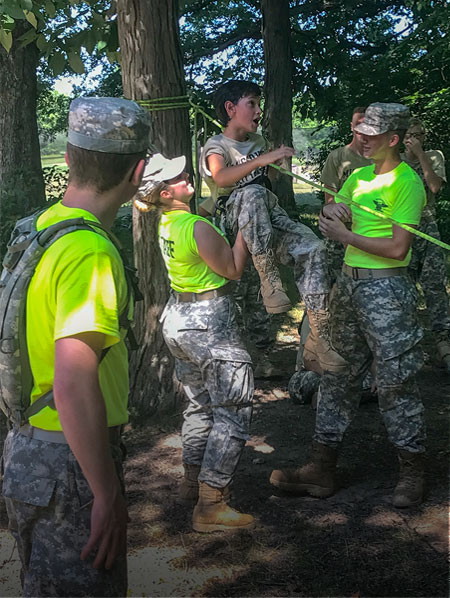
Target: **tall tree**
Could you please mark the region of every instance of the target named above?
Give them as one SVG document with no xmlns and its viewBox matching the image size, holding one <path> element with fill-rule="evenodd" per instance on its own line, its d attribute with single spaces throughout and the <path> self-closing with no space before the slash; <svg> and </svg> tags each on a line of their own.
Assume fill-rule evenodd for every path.
<svg viewBox="0 0 450 598">
<path fill-rule="evenodd" d="M 33 28 L 27 21 L 20 21 L 12 33 L 11 38 L 12 47 L 9 52 L 0 44 L 0 245 L 0 255 L 3 254 L 10 229 L 15 220 L 31 210 L 42 205 L 45 200 L 44 183 L 40 159 L 36 109 L 37 85 L 36 70 L 39 58 L 39 49 L 33 45 L 21 48 L 16 40 Z"/>
<path fill-rule="evenodd" d="M 292 83 L 293 67 L 291 46 L 289 0 L 261 0 L 262 20 L 262 31 L 264 51 L 265 76 L 264 85 L 264 94 L 265 100 L 262 126 L 266 136 L 273 146 L 277 147 L 284 144 L 292 147 L 292 122 L 293 94 Z M 295 213 L 295 202 L 291 177 L 278 173 L 274 185 L 274 192 L 278 197 L 282 206 L 290 212 Z M 283 166 L 290 169 L 293 161 L 289 158 Z"/>
<path fill-rule="evenodd" d="M 186 95 L 186 90 L 178 27 L 178 5 L 176 0 L 117 0 L 119 41 L 121 50 L 123 87 L 125 97 L 136 100 L 143 100 Z M 157 221 L 154 215 L 138 213 L 135 209 L 133 217 L 133 229 L 135 252 L 135 259 L 145 300 L 138 306 L 136 316 L 136 329 L 139 333 L 139 348 L 132 358 L 131 406 L 140 414 L 152 413 L 164 401 L 166 405 L 172 400 L 177 398 L 173 380 L 173 361 L 163 341 L 159 321 L 159 317 L 168 296 L 168 283 L 157 240 Z M 191 146 L 188 109 L 177 109 L 152 112 L 153 143 L 167 158 L 186 154 L 190 164 Z"/>
</svg>

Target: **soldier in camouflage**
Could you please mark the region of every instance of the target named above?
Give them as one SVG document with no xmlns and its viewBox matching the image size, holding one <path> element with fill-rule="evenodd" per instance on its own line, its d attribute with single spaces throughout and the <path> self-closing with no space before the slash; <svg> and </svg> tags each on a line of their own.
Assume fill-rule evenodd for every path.
<svg viewBox="0 0 450 598">
<path fill-rule="evenodd" d="M 331 338 L 333 346 L 349 363 L 348 371 L 343 373 L 325 371 L 321 381 L 311 462 L 298 469 L 274 470 L 270 480 L 276 487 L 299 494 L 308 493 L 322 498 L 334 493 L 337 450 L 359 404 L 362 379 L 372 355 L 376 363 L 379 406 L 390 440 L 397 449 L 400 466 L 400 478 L 394 492 L 393 503 L 396 507 L 407 507 L 419 504 L 423 499 L 424 479 L 425 424 L 416 375 L 423 363 L 420 341 L 422 333 L 417 321 L 415 286 L 406 274 L 410 257 L 411 233 L 362 210 L 357 206 L 331 202 L 323 208 L 319 222 L 320 229 L 324 235 L 347 245 L 344 265 L 331 300 Z M 363 122 L 354 128 L 363 136 L 364 155 L 373 160 L 374 164 L 357 170 L 347 180 L 340 192 L 343 197 L 374 210 L 383 202 L 382 213 L 400 223 L 418 226 L 426 199 L 423 185 L 416 173 L 400 159 L 399 146 L 409 123 L 409 110 L 403 105 L 375 103 L 368 107 Z M 352 231 L 348 230 L 343 222 L 352 216 Z"/>
<path fill-rule="evenodd" d="M 415 281 L 420 283 L 426 302 L 428 316 L 433 334 L 435 335 L 437 350 L 444 367 L 450 372 L 450 324 L 449 301 L 446 289 L 446 273 L 444 253 L 440 247 L 419 237 L 415 237 L 412 244 L 412 254 L 409 270 L 411 275 Z M 406 133 L 404 142 L 405 152 L 402 156 L 403 160 L 416 171 L 423 181 L 427 196 L 427 204 L 423 211 L 419 229 L 423 232 L 435 238 L 440 239 L 439 231 L 436 219 L 435 197 L 446 180 L 444 155 L 438 150 L 423 150 L 426 133 L 423 123 L 417 119 L 411 119 L 410 127 Z"/>
<path fill-rule="evenodd" d="M 123 487 L 121 429 L 127 421 L 128 365 L 125 335 L 118 316 L 129 303 L 129 291 L 121 258 L 108 236 L 85 230 L 78 230 L 60 238 L 45 252 L 36 269 L 27 293 L 27 344 L 34 381 L 31 403 L 53 388 L 55 408 L 46 407 L 29 418 L 29 423 L 9 431 L 4 448 L 2 493 L 6 500 L 10 529 L 16 540 L 22 567 L 21 578 L 24 596 L 125 596 L 127 592 L 126 535 L 128 516 Z M 63 199 L 40 215 L 37 224 L 38 231 L 60 221 L 78 217 L 110 227 L 120 206 L 134 197 L 142 178 L 149 141 L 150 123 L 148 112 L 133 102 L 114 98 L 79 98 L 70 105 L 68 156 L 70 181 Z"/>
<path fill-rule="evenodd" d="M 161 317 L 164 339 L 175 359 L 177 377 L 183 386 L 188 403 L 183 415 L 182 437 L 185 478 L 180 490 L 180 497 L 183 501 L 196 503 L 192 517 L 193 529 L 200 532 L 227 531 L 252 527 L 254 523 L 251 515 L 240 513 L 229 506 L 230 489 L 241 454 L 248 438 L 252 410 L 253 378 L 251 359 L 241 340 L 234 311 L 231 280 L 240 278 L 244 269 L 248 254 L 242 235 L 238 234 L 232 249 L 221 233 L 205 218 L 190 213 L 189 205 L 194 190 L 184 169 L 185 157 L 168 160 L 158 153 L 147 165 L 138 199 L 135 203 L 139 209 L 146 211 L 155 205 L 162 211 L 158 231 L 161 250 L 173 291 Z"/>
</svg>

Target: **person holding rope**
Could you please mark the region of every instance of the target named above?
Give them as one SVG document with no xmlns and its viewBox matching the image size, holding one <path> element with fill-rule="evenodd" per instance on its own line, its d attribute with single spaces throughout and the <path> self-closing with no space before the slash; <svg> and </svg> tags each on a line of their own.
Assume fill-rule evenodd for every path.
<svg viewBox="0 0 450 598">
<path fill-rule="evenodd" d="M 331 300 L 331 338 L 333 345 L 349 363 L 349 371 L 342 374 L 324 372 L 321 382 L 321 396 L 318 403 L 311 461 L 303 467 L 273 471 L 270 480 L 275 487 L 297 494 L 308 493 L 317 497 L 329 497 L 336 489 L 335 477 L 338 448 L 359 404 L 362 378 L 373 355 L 376 364 L 379 406 L 390 440 L 397 449 L 400 466 L 400 477 L 393 494 L 393 504 L 397 507 L 411 507 L 423 501 L 425 436 L 424 410 L 415 376 L 424 363 L 420 343 L 423 333 L 418 324 L 416 306 L 416 288 L 406 272 L 411 256 L 412 234 L 403 228 L 358 208 L 358 204 L 378 212 L 401 224 L 418 227 L 426 200 L 425 190 L 419 177 L 400 157 L 399 148 L 409 124 L 409 110 L 401 104 L 375 103 L 367 108 L 363 122 L 355 126 L 355 130 L 362 135 L 364 156 L 373 160 L 374 164 L 354 171 L 340 191 L 341 199 L 324 206 L 319 221 L 319 227 L 324 235 L 346 245 L 345 261 Z M 352 217 L 352 229 L 348 230 L 344 221 Z M 349 208 L 345 203 L 345 198 L 354 202 Z"/>
<path fill-rule="evenodd" d="M 271 192 L 268 165 L 292 156 L 295 150 L 284 146 L 272 151 L 267 151 L 266 142 L 257 130 L 261 115 L 260 101 L 261 93 L 259 86 L 249 81 L 231 80 L 218 88 L 214 96 L 214 103 L 219 119 L 225 127 L 223 133 L 210 138 L 205 145 L 201 158 L 201 172 L 209 187 L 217 208 L 221 214 L 223 228 L 232 239 L 241 231 L 260 279 L 262 300 L 269 313 L 282 313 L 288 311 L 291 305 L 282 285 L 275 259 L 284 264 L 293 267 L 297 286 L 307 309 L 312 334 L 316 340 L 317 352 L 323 369 L 339 371 L 346 366 L 330 345 L 328 326 L 328 300 L 330 285 L 326 262 L 325 246 L 308 227 L 298 222 L 294 222 L 278 204 L 278 198 Z"/>
<path fill-rule="evenodd" d="M 150 161 L 145 170 L 142 186 L 135 204 L 142 212 L 157 207 L 161 212 L 158 233 L 160 246 L 172 289 L 171 295 L 161 317 L 164 339 L 175 360 L 176 376 L 183 386 L 188 401 L 182 431 L 184 481 L 180 489 L 180 497 L 186 502 L 196 503 L 192 517 L 193 529 L 200 532 L 227 531 L 253 528 L 254 522 L 252 515 L 239 513 L 229 506 L 231 486 L 239 460 L 249 434 L 249 429 L 252 411 L 253 381 L 251 359 L 242 342 L 236 322 L 230 281 L 241 278 L 248 256 L 248 252 L 242 234 L 238 233 L 233 248 L 229 245 L 223 234 L 206 219 L 190 212 L 190 202 L 194 190 L 185 171 L 185 156 L 170 160 L 157 153 Z"/>
<path fill-rule="evenodd" d="M 412 244 L 412 254 L 409 270 L 414 280 L 420 284 L 425 297 L 431 329 L 436 339 L 436 347 L 444 367 L 450 374 L 450 324 L 449 301 L 446 289 L 446 274 L 444 253 L 442 248 L 419 237 L 415 237 Z M 402 155 L 403 160 L 416 171 L 423 181 L 427 196 L 427 204 L 422 214 L 419 230 L 435 238 L 440 239 L 439 231 L 436 219 L 435 197 L 446 180 L 444 155 L 438 150 L 423 150 L 426 133 L 423 123 L 419 119 L 413 118 L 404 140 L 405 151 Z"/>
</svg>

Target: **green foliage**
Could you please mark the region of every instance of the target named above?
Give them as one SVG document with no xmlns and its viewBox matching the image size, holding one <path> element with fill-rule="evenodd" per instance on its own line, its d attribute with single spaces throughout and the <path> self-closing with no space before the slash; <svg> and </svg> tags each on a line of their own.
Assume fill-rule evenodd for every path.
<svg viewBox="0 0 450 598">
<path fill-rule="evenodd" d="M 54 90 L 43 87 L 38 94 L 37 108 L 38 129 L 42 147 L 42 142 L 47 143 L 54 140 L 57 134 L 63 132 L 67 131 L 68 121 L 68 112 L 70 101 L 69 97 Z"/>
<path fill-rule="evenodd" d="M 445 197 L 441 196 L 436 203 L 436 207 L 437 219 L 442 240 L 447 243 L 450 243 L 450 204 L 448 190 Z"/>
<path fill-rule="evenodd" d="M 44 181 L 47 201 L 53 203 L 62 200 L 68 183 L 68 168 L 65 166 L 54 165 L 52 166 L 43 168 Z"/>
<path fill-rule="evenodd" d="M 43 71 L 53 77 L 66 73 L 84 74 L 85 70 L 84 62 L 89 56 L 94 62 L 108 55 L 114 62 L 118 48 L 117 25 L 115 17 L 115 2 L 111 0 L 41 0 L 0 0 L 0 43 L 9 53 L 13 42 L 13 32 L 17 21 L 26 19 L 32 26 L 17 41 L 19 47 L 24 47 L 29 44 L 35 43 L 44 58 L 42 65 Z"/>
</svg>

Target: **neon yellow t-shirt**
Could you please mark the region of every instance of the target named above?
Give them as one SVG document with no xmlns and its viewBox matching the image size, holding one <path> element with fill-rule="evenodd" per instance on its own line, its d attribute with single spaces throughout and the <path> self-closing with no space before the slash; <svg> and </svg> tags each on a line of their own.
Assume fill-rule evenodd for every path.
<svg viewBox="0 0 450 598">
<path fill-rule="evenodd" d="M 128 377 L 128 357 L 124 338 L 127 331 L 119 329 L 119 316 L 127 307 L 127 286 L 122 261 L 116 249 L 105 233 L 99 234 L 89 231 L 76 231 L 65 235 L 52 244 L 42 257 L 31 280 L 27 296 L 27 341 L 34 382 L 31 398 L 31 403 L 52 388 L 54 376 L 55 340 L 86 332 L 99 332 L 104 334 L 104 348 L 111 347 L 99 366 L 99 379 L 106 407 L 108 427 L 127 423 Z M 79 217 L 98 222 L 97 218 L 91 213 L 82 209 L 67 207 L 57 202 L 39 217 L 37 227 L 40 230 L 62 220 Z M 56 410 L 46 407 L 30 419 L 31 425 L 48 430 L 62 430 Z"/>
<path fill-rule="evenodd" d="M 197 221 L 202 221 L 213 227 L 218 233 L 224 236 L 219 230 L 206 219 L 199 216 L 183 210 L 174 210 L 162 213 L 159 225 L 159 243 L 172 288 L 178 292 L 188 292 L 199 293 L 219 288 L 228 282 L 227 279 L 215 273 L 200 257 L 194 235 L 194 226 Z"/>
<path fill-rule="evenodd" d="M 420 221 L 422 210 L 426 202 L 425 190 L 419 176 L 406 163 L 401 162 L 396 168 L 388 173 L 378 175 L 374 173 L 374 165 L 367 166 L 354 171 L 344 184 L 339 194 L 350 199 L 359 204 L 366 206 L 383 214 L 402 224 L 418 225 Z M 392 238 L 392 225 L 386 221 L 362 210 L 355 206 L 351 206 L 352 216 L 352 233 L 368 237 Z M 404 260 L 398 260 L 377 256 L 348 244 L 345 255 L 345 263 L 352 267 L 369 268 L 376 269 L 402 267 L 409 264 L 411 257 L 411 248 Z"/>
</svg>

